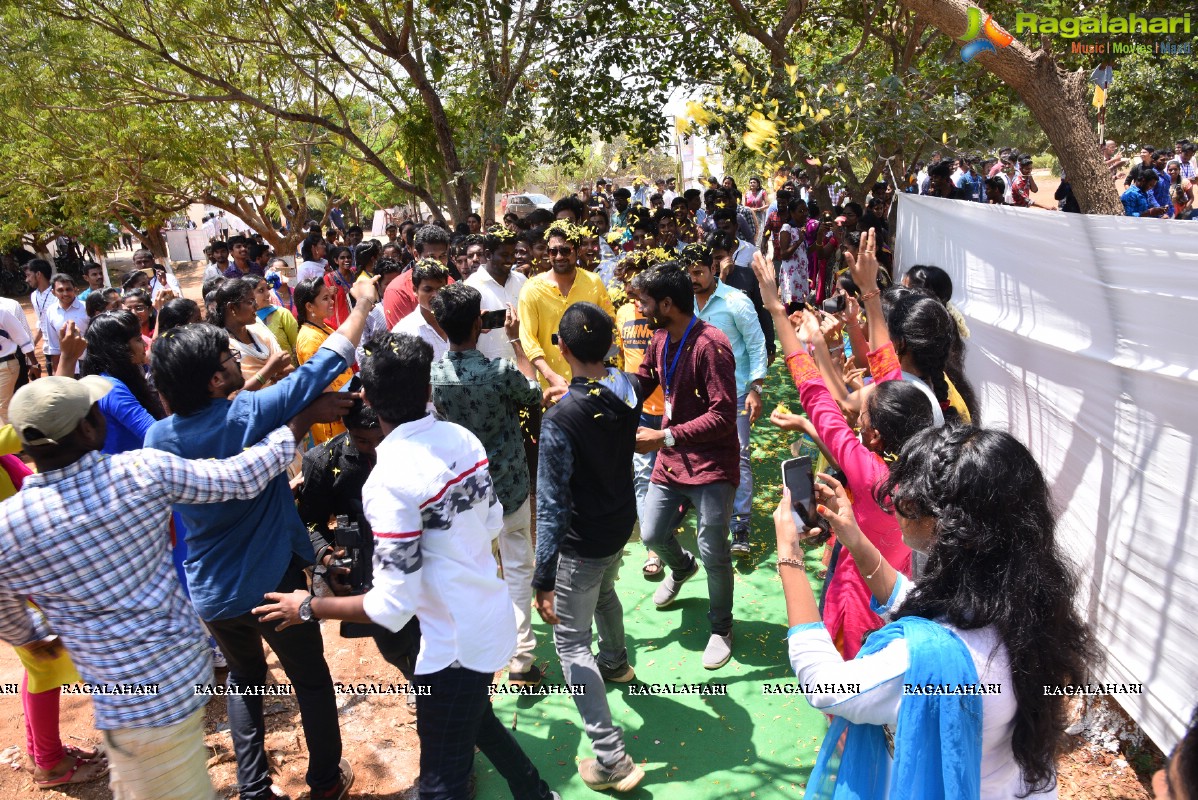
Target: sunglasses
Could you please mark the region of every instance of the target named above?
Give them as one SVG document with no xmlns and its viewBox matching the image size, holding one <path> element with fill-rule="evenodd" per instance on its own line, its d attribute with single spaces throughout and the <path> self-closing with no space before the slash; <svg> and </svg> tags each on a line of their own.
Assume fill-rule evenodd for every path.
<svg viewBox="0 0 1198 800">
<path fill-rule="evenodd" d="M 556 248 L 547 248 L 547 253 L 550 255 L 557 255 L 568 256 L 573 254 L 574 247 L 558 247 Z"/>
</svg>

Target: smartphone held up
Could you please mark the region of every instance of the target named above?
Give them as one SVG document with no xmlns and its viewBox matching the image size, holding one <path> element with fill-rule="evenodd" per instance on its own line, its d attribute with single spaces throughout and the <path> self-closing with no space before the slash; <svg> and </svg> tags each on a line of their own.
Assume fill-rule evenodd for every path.
<svg viewBox="0 0 1198 800">
<path fill-rule="evenodd" d="M 821 517 L 816 510 L 817 501 L 814 484 L 814 473 L 811 458 L 804 456 L 784 461 L 781 466 L 783 483 L 789 491 L 791 500 L 791 509 L 796 528 L 802 536 L 813 529 L 819 529 L 822 536 L 826 536 L 830 528 L 826 520 Z"/>
</svg>

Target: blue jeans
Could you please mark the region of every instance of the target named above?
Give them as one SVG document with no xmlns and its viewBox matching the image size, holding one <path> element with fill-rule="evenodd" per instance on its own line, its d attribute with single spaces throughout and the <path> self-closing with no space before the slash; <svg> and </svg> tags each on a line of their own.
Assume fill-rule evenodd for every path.
<svg viewBox="0 0 1198 800">
<path fill-rule="evenodd" d="M 633 453 L 634 490 L 636 497 L 638 518 L 644 528 L 644 502 L 651 475 L 655 465 L 657 450 L 645 454 Z M 640 419 L 640 426 L 660 431 L 663 416 L 648 414 L 642 412 Z"/>
<path fill-rule="evenodd" d="M 751 469 L 751 427 L 749 414 L 746 408 L 747 393 L 737 396 L 737 428 L 740 447 L 740 483 L 736 491 L 734 499 L 730 527 L 733 532 L 748 532 L 750 527 L 753 487 L 753 475 Z"/>
<path fill-rule="evenodd" d="M 707 575 L 710 609 L 708 616 L 713 634 L 727 634 L 732 628 L 733 582 L 729 534 L 729 525 L 734 489 L 729 481 L 701 485 L 665 484 L 651 483 L 645 501 L 645 518 L 642 527 L 642 538 L 646 546 L 658 554 L 664 564 L 675 573 L 687 569 L 690 558 L 679 543 L 676 534 L 679 506 L 687 499 L 697 511 L 697 537 L 700 557 Z"/>
<path fill-rule="evenodd" d="M 605 558 L 585 558 L 572 553 L 562 552 L 559 557 L 555 594 L 555 611 L 560 621 L 553 629 L 556 650 L 561 661 L 565 684 L 585 686 L 585 693 L 573 696 L 598 761 L 605 766 L 613 766 L 625 756 L 625 748 L 621 729 L 613 723 L 599 666 L 615 668 L 628 662 L 625 638 L 622 606 L 614 588 L 623 557 L 623 550 Z M 592 652 L 592 627 L 597 628 L 599 640 L 598 659 Z"/>
</svg>

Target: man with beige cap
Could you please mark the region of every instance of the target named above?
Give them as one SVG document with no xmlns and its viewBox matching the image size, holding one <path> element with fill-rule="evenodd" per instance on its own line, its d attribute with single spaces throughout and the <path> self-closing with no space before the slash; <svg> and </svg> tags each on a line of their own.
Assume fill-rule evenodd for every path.
<svg viewBox="0 0 1198 800">
<path fill-rule="evenodd" d="M 296 441 L 318 417 L 327 416 L 339 398 L 317 401 L 256 445 L 229 459 L 191 461 L 149 448 L 107 457 L 100 454 L 107 424 L 97 402 L 111 390 L 111 382 L 97 375 L 78 379 L 48 376 L 16 391 L 9 408 L 10 421 L 39 472 L 25 479 L 23 490 L 0 505 L 0 552 L 5 552 L 5 569 L 0 572 L 0 639 L 48 658 L 65 645 L 93 696 L 96 727 L 103 731 L 111 769 L 110 782 L 116 800 L 166 797 L 210 800 L 216 796 L 206 770 L 207 751 L 203 739 L 203 697 L 195 687 L 212 682 L 212 669 L 207 638 L 176 577 L 170 557 L 168 523 L 172 503 L 208 503 L 255 496 L 294 459 Z M 51 630 L 29 612 L 26 598 L 38 604 Z"/>
</svg>

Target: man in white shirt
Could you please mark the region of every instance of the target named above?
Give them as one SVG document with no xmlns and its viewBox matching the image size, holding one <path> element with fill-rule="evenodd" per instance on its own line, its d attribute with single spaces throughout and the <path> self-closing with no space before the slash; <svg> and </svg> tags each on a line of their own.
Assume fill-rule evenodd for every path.
<svg viewBox="0 0 1198 800">
<path fill-rule="evenodd" d="M 430 395 L 431 347 L 416 337 L 393 333 L 376 339 L 361 372 L 366 401 L 375 410 L 386 438 L 376 449 L 377 464 L 363 487 L 363 510 L 375 535 L 373 586 L 364 596 L 314 597 L 305 591 L 266 594 L 267 604 L 253 610 L 265 622 L 278 621 L 281 628 L 321 618 L 376 623 L 396 632 L 414 616 L 420 618 L 422 641 L 415 667 L 420 745 L 421 794 L 465 798 L 476 745 L 506 780 L 513 797 L 557 800 L 510 732 L 496 717 L 488 694 L 495 672 L 505 667 L 517 644 L 513 606 L 492 554 L 492 546 L 502 527 L 502 510 L 492 484 L 486 452 L 479 440 L 464 428 L 424 413 Z"/>
<path fill-rule="evenodd" d="M 481 308 L 483 312 L 505 310 L 510 307 L 514 313 L 518 306 L 520 290 L 528 280 L 526 276 L 512 270 L 514 264 L 516 236 L 514 232 L 500 226 L 496 226 L 486 234 L 485 245 L 490 255 L 482 267 L 468 277 L 464 283 L 477 289 L 481 295 Z M 501 358 L 515 359 L 513 343 L 509 342 L 505 330 L 501 327 L 482 332 L 476 348 L 489 359 Z"/>
<path fill-rule="evenodd" d="M 663 202 L 664 208 L 671 208 L 673 200 L 678 196 L 676 189 L 676 180 L 673 176 L 664 180 Z"/>
<path fill-rule="evenodd" d="M 202 227 L 203 232 L 207 237 L 210 243 L 214 242 L 221 239 L 221 228 L 215 214 L 210 214 L 205 220 Z"/>
<path fill-rule="evenodd" d="M 53 368 L 50 364 L 49 351 L 49 339 L 46 333 L 46 311 L 54 302 L 51 280 L 52 268 L 48 261 L 39 258 L 30 260 L 24 267 L 26 282 L 33 291 L 30 296 L 30 302 L 37 319 L 37 330 L 34 334 L 33 343 L 35 347 L 40 343 L 45 356 L 49 374 L 53 374 Z M 31 374 L 30 380 L 38 376 Z"/>
<path fill-rule="evenodd" d="M 433 361 L 439 360 L 449 349 L 449 341 L 437 323 L 430 304 L 431 299 L 448 284 L 449 276 L 448 269 L 438 261 L 431 259 L 421 259 L 412 269 L 412 281 L 418 304 L 417 308 L 399 321 L 392 329 L 392 333 L 405 333 L 419 337 L 428 343 L 433 351 Z"/>
<path fill-rule="evenodd" d="M 9 298 L 0 297 L 0 425 L 8 424 L 8 406 L 14 392 L 20 371 L 20 363 L 17 359 L 25 359 L 31 373 L 35 373 L 38 368 L 30 331 L 26 319 L 25 313 L 18 302 Z"/>
<path fill-rule="evenodd" d="M 61 352 L 60 334 L 69 322 L 74 322 L 80 336 L 85 334 L 89 321 L 84 304 L 77 300 L 77 289 L 72 277 L 64 273 L 57 273 L 52 278 L 53 293 L 57 302 L 48 304 L 45 314 L 45 322 L 47 342 L 47 350 L 51 363 L 51 371 L 56 370 Z"/>
</svg>

